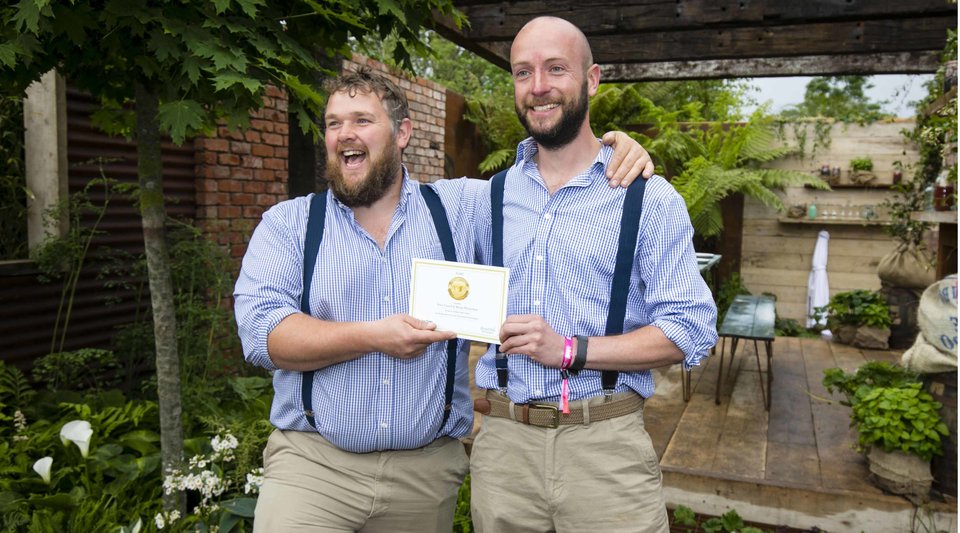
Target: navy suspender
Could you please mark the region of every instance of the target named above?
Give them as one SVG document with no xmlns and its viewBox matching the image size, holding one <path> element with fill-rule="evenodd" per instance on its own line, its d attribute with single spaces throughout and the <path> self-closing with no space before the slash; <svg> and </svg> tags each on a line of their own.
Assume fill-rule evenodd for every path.
<svg viewBox="0 0 960 533">
<path fill-rule="evenodd" d="M 615 267 L 612 283 L 605 335 L 617 335 L 623 332 L 630 278 L 636 246 L 646 180 L 638 179 L 629 186 L 624 201 Z M 503 196 L 507 171 L 503 170 L 491 179 L 492 239 L 492 266 L 503 266 Z M 505 393 L 508 379 L 507 358 L 499 356 L 499 348 L 496 362 L 498 387 Z M 601 375 L 603 389 L 605 394 L 612 394 L 616 387 L 618 376 L 618 371 L 603 371 Z"/>
<path fill-rule="evenodd" d="M 433 218 L 445 260 L 450 261 L 457 261 L 455 246 L 445 209 L 436 191 L 427 185 L 421 184 L 420 189 Z M 444 412 L 438 431 L 442 431 L 449 417 L 452 407 L 457 354 L 457 338 L 447 341 L 447 358 Z"/>
<path fill-rule="evenodd" d="M 324 230 L 326 206 L 326 193 L 322 192 L 314 195 L 311 201 L 308 219 L 303 256 L 304 260 L 303 281 L 303 286 L 300 305 L 301 312 L 310 316 L 309 301 L 310 297 L 311 283 Z M 301 372 L 301 396 L 304 414 L 308 422 L 312 427 L 316 428 L 312 403 L 312 387 L 314 379 L 314 372 Z"/>
<path fill-rule="evenodd" d="M 491 178 L 491 201 L 492 217 L 491 221 L 492 235 L 492 266 L 504 267 L 503 252 L 503 197 L 507 170 L 503 170 Z M 507 357 L 501 353 L 498 344 L 495 348 L 496 355 L 495 360 L 498 387 L 501 393 L 507 394 L 508 375 L 509 371 Z"/>
<path fill-rule="evenodd" d="M 306 314 L 310 314 L 309 304 L 310 288 L 324 229 L 326 206 L 326 192 L 315 194 L 311 200 L 304 250 L 303 288 L 300 305 L 301 311 Z M 449 261 L 457 261 L 456 251 L 446 212 L 435 190 L 421 183 L 420 188 L 423 197 L 431 213 L 445 259 Z M 447 342 L 447 363 L 443 417 L 437 432 L 442 431 L 448 420 L 452 407 L 457 355 L 457 340 L 453 339 Z M 316 428 L 312 403 L 312 388 L 315 372 L 301 372 L 301 397 L 304 415 L 311 426 Z"/>
</svg>

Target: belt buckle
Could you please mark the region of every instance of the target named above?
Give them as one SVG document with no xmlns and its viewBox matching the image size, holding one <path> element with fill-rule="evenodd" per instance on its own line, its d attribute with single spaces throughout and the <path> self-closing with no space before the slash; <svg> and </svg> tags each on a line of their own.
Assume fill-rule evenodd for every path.
<svg viewBox="0 0 960 533">
<path fill-rule="evenodd" d="M 533 403 L 529 404 L 530 414 L 530 425 L 554 429 L 558 428 L 560 421 L 560 411 L 557 405 Z M 534 424 L 532 420 L 532 410 L 544 410 L 552 413 L 552 419 L 549 425 Z"/>
</svg>

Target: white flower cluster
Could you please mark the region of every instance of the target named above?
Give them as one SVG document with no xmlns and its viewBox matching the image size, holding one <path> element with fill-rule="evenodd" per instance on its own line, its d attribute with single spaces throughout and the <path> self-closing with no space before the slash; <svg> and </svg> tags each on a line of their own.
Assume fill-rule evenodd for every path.
<svg viewBox="0 0 960 533">
<path fill-rule="evenodd" d="M 264 469 L 260 467 L 247 474 L 246 475 L 246 482 L 244 488 L 245 494 L 258 494 L 261 487 L 264 481 Z"/>
<path fill-rule="evenodd" d="M 176 510 L 172 510 L 169 514 L 162 512 L 157 514 L 154 519 L 155 524 L 158 530 L 162 530 L 168 523 L 172 524 L 180 519 L 180 513 Z"/>
<path fill-rule="evenodd" d="M 14 413 L 13 418 L 14 426 L 16 433 L 13 437 L 13 441 L 26 441 L 30 437 L 20 434 L 25 431 L 27 424 L 25 416 L 18 408 Z"/>
<path fill-rule="evenodd" d="M 222 494 L 228 487 L 228 482 L 216 473 L 210 470 L 201 470 L 197 472 L 191 472 L 185 473 L 174 471 L 164 479 L 164 490 L 167 495 L 177 491 L 191 490 L 199 492 L 201 496 L 201 502 L 195 510 L 197 513 L 216 510 L 209 507 L 213 498 Z"/>
<path fill-rule="evenodd" d="M 234 450 L 237 448 L 238 444 L 236 437 L 229 433 L 227 433 L 222 437 L 219 435 L 214 436 L 210 443 L 214 453 L 211 456 L 211 460 L 217 460 L 232 461 L 234 458 Z"/>
</svg>

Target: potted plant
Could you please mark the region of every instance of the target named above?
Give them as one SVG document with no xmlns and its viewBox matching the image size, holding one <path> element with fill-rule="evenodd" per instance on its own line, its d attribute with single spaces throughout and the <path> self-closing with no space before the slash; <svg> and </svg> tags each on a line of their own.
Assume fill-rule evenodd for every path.
<svg viewBox="0 0 960 533">
<path fill-rule="evenodd" d="M 948 428 L 938 415 L 941 404 L 923 389 L 918 375 L 896 365 L 879 361 L 867 362 L 852 374 L 835 367 L 824 371 L 823 385 L 832 393 L 836 391 L 843 393 L 847 400 L 840 402 L 852 408 L 851 425 L 856 427 L 858 435 L 857 450 L 866 454 L 870 465 L 871 477 L 880 487 L 919 503 L 927 500 L 932 480 L 930 462 L 933 456 L 941 454 L 941 436 L 948 435 Z"/>
<path fill-rule="evenodd" d="M 817 314 L 827 314 L 827 327 L 832 333 L 835 340 L 841 343 L 869 349 L 887 349 L 890 334 L 891 318 L 885 299 L 878 291 L 856 290 L 834 294 L 826 306 L 817 308 Z"/>
<path fill-rule="evenodd" d="M 854 158 L 850 161 L 851 175 L 851 182 L 862 185 L 866 184 L 875 179 L 876 179 L 876 175 L 872 172 L 873 168 L 873 162 L 871 158 L 865 156 L 865 157 Z"/>
</svg>

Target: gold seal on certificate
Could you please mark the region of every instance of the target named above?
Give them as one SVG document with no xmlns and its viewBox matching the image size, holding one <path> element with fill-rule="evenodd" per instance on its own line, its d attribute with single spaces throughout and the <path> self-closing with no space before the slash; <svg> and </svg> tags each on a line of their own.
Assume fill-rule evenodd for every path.
<svg viewBox="0 0 960 533">
<path fill-rule="evenodd" d="M 506 317 L 507 289 L 509 278 L 509 269 L 482 265 L 422 259 L 413 259 L 412 270 L 409 314 L 419 319 L 433 321 L 439 330 L 455 331 L 460 338 L 495 344 L 499 342 L 499 330 Z"/>
</svg>

